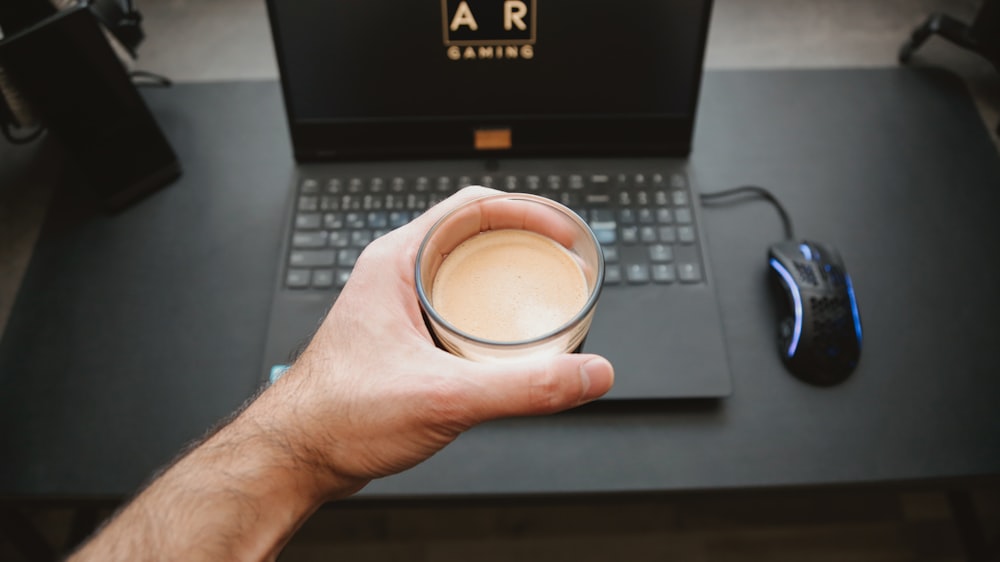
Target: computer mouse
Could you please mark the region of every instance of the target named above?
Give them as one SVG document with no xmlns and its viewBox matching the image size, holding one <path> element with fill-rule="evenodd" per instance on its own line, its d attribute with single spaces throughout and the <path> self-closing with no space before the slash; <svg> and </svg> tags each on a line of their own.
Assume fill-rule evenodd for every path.
<svg viewBox="0 0 1000 562">
<path fill-rule="evenodd" d="M 838 252 L 830 246 L 811 241 L 790 240 L 772 245 L 769 250 L 769 275 L 778 307 L 778 347 L 783 362 L 792 374 L 809 383 L 825 386 L 833 385 L 843 381 L 852 373 L 859 362 L 862 344 L 862 327 L 856 297 L 851 279 Z"/>
</svg>

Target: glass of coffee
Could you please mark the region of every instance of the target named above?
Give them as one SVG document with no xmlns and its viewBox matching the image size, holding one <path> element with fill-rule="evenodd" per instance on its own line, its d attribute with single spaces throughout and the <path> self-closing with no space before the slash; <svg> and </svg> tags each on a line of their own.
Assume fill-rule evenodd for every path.
<svg viewBox="0 0 1000 562">
<path fill-rule="evenodd" d="M 456 355 L 481 362 L 512 362 L 576 351 L 581 347 L 590 326 L 604 279 L 604 255 L 592 230 L 575 212 L 555 201 L 529 194 L 509 193 L 483 197 L 461 205 L 440 219 L 425 236 L 416 257 L 416 285 L 418 297 L 432 332 L 442 348 Z"/>
</svg>

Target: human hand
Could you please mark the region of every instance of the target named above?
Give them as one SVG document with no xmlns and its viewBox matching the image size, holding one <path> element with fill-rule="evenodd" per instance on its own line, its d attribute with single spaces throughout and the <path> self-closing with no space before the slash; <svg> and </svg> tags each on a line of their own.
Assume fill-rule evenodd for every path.
<svg viewBox="0 0 1000 562">
<path fill-rule="evenodd" d="M 405 470 L 428 458 L 475 424 L 500 417 L 552 413 L 592 400 L 608 392 L 613 382 L 613 369 L 606 359 L 594 355 L 566 354 L 544 360 L 502 365 L 477 364 L 436 348 L 422 318 L 415 290 L 415 259 L 421 240 L 437 219 L 460 203 L 497 192 L 483 188 L 467 188 L 431 209 L 415 221 L 373 242 L 362 254 L 347 285 L 301 357 L 284 375 L 237 416 L 175 461 L 72 557 L 76 560 L 107 560 L 149 558 L 196 560 L 241 559 L 274 559 L 301 523 L 323 502 L 352 494 L 372 479 Z"/>
<path fill-rule="evenodd" d="M 613 369 L 605 358 L 587 354 L 566 354 L 543 360 L 503 365 L 476 363 L 450 354 L 435 346 L 423 320 L 415 292 L 414 267 L 417 252 L 424 235 L 439 218 L 465 201 L 499 192 L 475 186 L 464 189 L 408 224 L 374 241 L 360 256 L 350 279 L 305 351 L 292 367 L 243 414 L 270 431 L 282 434 L 289 447 L 316 471 L 317 485 L 328 500 L 351 494 L 372 479 L 400 472 L 425 460 L 474 425 L 495 418 L 553 413 L 590 401 L 606 393 L 613 383 Z"/>
</svg>

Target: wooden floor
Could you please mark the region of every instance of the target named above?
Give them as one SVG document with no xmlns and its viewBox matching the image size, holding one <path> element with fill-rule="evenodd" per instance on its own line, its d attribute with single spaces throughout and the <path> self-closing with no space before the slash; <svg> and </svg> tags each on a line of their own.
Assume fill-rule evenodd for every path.
<svg viewBox="0 0 1000 562">
<path fill-rule="evenodd" d="M 946 493 L 940 492 L 867 489 L 809 490 L 561 499 L 534 499 L 392 504 L 349 502 L 328 505 L 311 518 L 278 558 L 284 562 L 307 562 L 337 560 L 360 562 L 560 561 L 575 562 L 603 561 L 624 562 L 663 561 L 707 562 L 760 561 L 816 562 L 891 561 L 938 562 L 966 560 L 962 539 Z M 976 487 L 970 493 L 996 562 L 1000 527 L 1000 485 Z M 20 510 L 43 534 L 50 545 L 65 545 L 71 528 L 72 509 L 50 507 Z M 0 561 L 29 561 L 0 533 Z M 109 516 L 110 507 L 99 515 Z"/>
</svg>

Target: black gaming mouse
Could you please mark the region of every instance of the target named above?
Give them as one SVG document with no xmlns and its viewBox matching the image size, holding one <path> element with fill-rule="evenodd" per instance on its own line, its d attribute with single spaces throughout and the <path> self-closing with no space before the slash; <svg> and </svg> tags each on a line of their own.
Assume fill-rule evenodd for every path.
<svg viewBox="0 0 1000 562">
<path fill-rule="evenodd" d="M 791 240 L 771 245 L 769 252 L 769 272 L 779 311 L 778 339 L 781 358 L 792 373 L 806 382 L 824 386 L 836 384 L 847 378 L 855 368 L 860 358 L 862 339 L 862 330 L 858 307 L 851 280 L 837 251 L 830 247 L 816 242 Z"/>
</svg>

